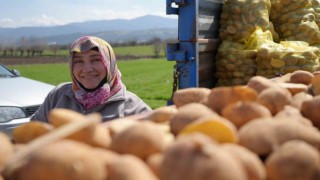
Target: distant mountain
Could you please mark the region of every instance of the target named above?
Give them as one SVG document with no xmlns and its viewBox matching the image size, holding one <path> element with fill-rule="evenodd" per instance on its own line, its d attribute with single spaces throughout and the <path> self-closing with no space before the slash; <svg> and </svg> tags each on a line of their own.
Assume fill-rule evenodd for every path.
<svg viewBox="0 0 320 180">
<path fill-rule="evenodd" d="M 109 42 L 115 42 L 119 43 L 123 42 L 130 41 L 144 42 L 156 37 L 163 39 L 163 40 L 168 39 L 177 39 L 177 30 L 173 28 L 161 28 L 157 29 L 151 29 L 130 31 L 126 30 L 112 31 L 107 31 L 92 33 L 75 33 L 62 35 L 54 36 L 50 36 L 42 38 L 44 41 L 49 42 L 57 42 L 55 43 L 66 45 L 64 44 L 69 44 L 78 38 L 82 36 L 88 35 L 100 37 L 100 38 L 104 39 Z"/>
<path fill-rule="evenodd" d="M 129 40 L 145 41 L 153 37 L 159 37 L 163 39 L 173 38 L 177 37 L 177 28 L 178 24 L 177 19 L 168 18 L 157 16 L 149 15 L 144 16 L 129 20 L 123 19 L 107 20 L 91 21 L 79 23 L 72 23 L 65 25 L 60 26 L 40 27 L 31 27 L 9 28 L 0 28 L 0 41 L 5 42 L 15 42 L 23 37 L 28 38 L 38 38 L 48 42 L 56 42 L 60 44 L 68 44 L 76 38 L 85 35 L 94 35 L 99 37 L 104 38 L 109 41 L 115 41 L 119 42 Z"/>
</svg>

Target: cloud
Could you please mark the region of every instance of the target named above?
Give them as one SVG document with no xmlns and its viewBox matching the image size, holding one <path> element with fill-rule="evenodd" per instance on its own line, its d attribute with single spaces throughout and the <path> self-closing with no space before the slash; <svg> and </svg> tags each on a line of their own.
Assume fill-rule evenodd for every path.
<svg viewBox="0 0 320 180">
<path fill-rule="evenodd" d="M 80 0 L 76 3 L 72 1 L 58 0 L 54 1 L 46 0 L 30 0 L 30 2 L 22 1 L 5 1 L 5 3 L 0 5 L 0 27 L 9 27 L 42 26 L 51 26 L 62 25 L 75 22 L 82 22 L 96 20 L 125 19 L 131 19 L 146 15 L 154 15 L 165 16 L 165 0 L 158 1 L 150 0 L 152 1 L 139 0 L 135 1 L 129 0 L 117 0 L 117 4 L 110 0 L 97 0 L 93 2 L 89 0 Z M 1 13 L 6 14 L 6 17 L 1 16 Z"/>
<path fill-rule="evenodd" d="M 6 18 L 0 19 L 0 21 L 1 27 L 12 28 L 24 26 L 51 26 L 67 24 L 67 22 L 61 21 L 53 17 L 49 16 L 45 14 L 40 15 L 42 16 L 30 18 L 25 18 L 17 20 L 15 20 L 11 18 Z"/>
<path fill-rule="evenodd" d="M 87 21 L 88 20 L 95 20 L 118 19 L 130 19 L 138 17 L 145 15 L 146 15 L 146 13 L 142 11 L 120 11 L 122 12 L 115 10 L 92 10 L 94 11 L 87 12 L 87 17 L 93 17 L 91 18 L 84 19 Z"/>
<path fill-rule="evenodd" d="M 16 27 L 16 23 L 13 19 L 9 18 L 3 18 L 5 19 L 0 19 L 1 28 L 2 27 L 9 27 L 7 28 L 12 27 Z"/>
<path fill-rule="evenodd" d="M 22 25 L 23 24 L 25 24 L 27 26 L 49 26 L 62 25 L 67 23 L 45 14 L 43 14 L 39 17 L 31 18 L 27 19 L 23 19 Z"/>
</svg>

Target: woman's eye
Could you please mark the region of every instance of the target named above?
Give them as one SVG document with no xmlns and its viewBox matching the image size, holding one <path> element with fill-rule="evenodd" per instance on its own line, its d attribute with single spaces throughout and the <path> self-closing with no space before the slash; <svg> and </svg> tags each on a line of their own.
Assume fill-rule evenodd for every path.
<svg viewBox="0 0 320 180">
<path fill-rule="evenodd" d="M 80 60 L 74 60 L 73 63 L 75 64 L 79 64 L 83 62 Z"/>
<path fill-rule="evenodd" d="M 95 59 L 92 60 L 96 62 L 98 61 L 101 61 L 101 59 L 99 58 L 97 58 Z"/>
</svg>

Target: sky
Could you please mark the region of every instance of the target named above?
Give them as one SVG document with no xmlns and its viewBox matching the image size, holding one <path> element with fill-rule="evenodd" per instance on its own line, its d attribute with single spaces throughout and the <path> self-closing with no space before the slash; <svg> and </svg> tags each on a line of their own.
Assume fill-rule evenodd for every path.
<svg viewBox="0 0 320 180">
<path fill-rule="evenodd" d="M 62 25 L 74 22 L 82 22 L 94 20 L 126 19 L 130 19 L 146 15 L 157 15 L 167 17 L 173 16 L 171 15 L 166 15 L 165 11 L 166 7 L 166 0 L 0 0 L 0 27 L 10 27 L 12 28 L 30 26 L 49 26 Z"/>
</svg>

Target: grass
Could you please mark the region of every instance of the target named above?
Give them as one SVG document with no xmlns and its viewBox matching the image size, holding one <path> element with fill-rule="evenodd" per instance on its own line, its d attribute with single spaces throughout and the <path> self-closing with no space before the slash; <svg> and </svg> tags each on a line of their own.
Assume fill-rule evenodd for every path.
<svg viewBox="0 0 320 180">
<path fill-rule="evenodd" d="M 129 90 L 135 93 L 140 97 L 148 104 L 153 108 L 162 106 L 166 105 L 166 101 L 170 98 L 171 94 L 172 84 L 172 73 L 173 63 L 166 61 L 163 58 L 158 60 L 149 60 L 127 61 L 122 61 L 118 63 L 120 69 L 122 73 L 123 78 L 122 78 L 128 90 Z"/>
<path fill-rule="evenodd" d="M 113 49 L 116 55 L 126 56 L 126 55 L 145 56 L 153 56 L 154 54 L 154 46 L 152 45 L 139 45 L 135 46 L 125 46 L 113 47 Z M 57 57 L 58 56 L 67 56 L 68 54 L 68 50 L 64 49 L 62 49 L 56 52 Z M 53 51 L 47 50 L 45 50 L 42 55 L 45 56 L 54 56 Z M 161 49 L 160 54 L 160 56 L 164 57 L 164 49 Z M 2 54 L 1 52 L 0 54 Z M 26 56 L 26 53 L 25 54 Z"/>
<path fill-rule="evenodd" d="M 57 64 L 39 64 L 25 65 L 21 65 L 7 66 L 10 68 L 19 70 L 22 76 L 26 77 L 40 81 L 55 85 L 65 82 L 71 81 L 71 79 L 69 73 L 69 67 L 67 63 L 59 63 Z"/>
<path fill-rule="evenodd" d="M 113 48 L 116 55 L 130 55 L 134 54 L 136 56 L 153 56 L 154 54 L 154 46 L 152 45 L 149 45 L 145 46 L 131 46 L 115 47 Z M 162 48 L 160 55 L 160 56 L 164 56 L 164 51 Z"/>
<path fill-rule="evenodd" d="M 154 109 L 158 107 L 166 105 L 166 101 L 170 98 L 171 94 L 172 86 L 172 71 L 174 63 L 170 61 L 166 61 L 164 57 L 160 59 L 150 59 L 138 60 L 122 61 L 118 61 L 118 65 L 120 70 L 122 74 L 122 81 L 126 86 L 128 90 L 136 94 L 147 103 L 150 107 Z M 37 80 L 51 84 L 56 85 L 60 83 L 70 81 L 69 68 L 67 63 L 61 63 L 57 64 L 42 64 L 26 65 L 22 65 L 8 66 L 12 69 L 16 69 L 20 71 L 22 76 Z"/>
<path fill-rule="evenodd" d="M 56 56 L 67 56 L 68 54 L 68 50 L 66 49 L 62 49 L 64 50 L 59 50 L 56 52 Z M 54 55 L 53 51 L 49 50 L 44 50 L 42 54 L 44 56 L 53 56 Z"/>
</svg>

